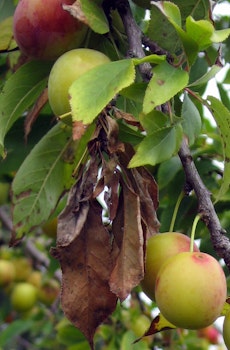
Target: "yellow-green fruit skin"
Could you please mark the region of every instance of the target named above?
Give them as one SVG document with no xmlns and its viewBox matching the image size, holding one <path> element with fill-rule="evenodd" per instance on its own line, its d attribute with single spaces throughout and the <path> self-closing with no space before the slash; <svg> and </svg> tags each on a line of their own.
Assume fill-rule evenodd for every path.
<svg viewBox="0 0 230 350">
<path fill-rule="evenodd" d="M 14 280 L 15 276 L 15 269 L 13 264 L 9 261 L 2 259 L 0 259 L 0 286 L 6 286 L 10 284 Z"/>
<path fill-rule="evenodd" d="M 230 350 L 230 312 L 229 310 L 225 317 L 223 327 L 223 338 L 226 346 L 228 350 Z"/>
<path fill-rule="evenodd" d="M 64 114 L 70 112 L 71 108 L 70 107 L 68 91 L 73 82 L 82 75 L 91 69 L 97 66 L 110 62 L 110 59 L 105 55 L 103 53 L 96 50 L 84 48 L 77 49 L 71 50 L 59 57 L 52 67 L 48 81 L 48 96 L 50 105 L 55 115 L 59 116 Z"/>
<path fill-rule="evenodd" d="M 155 300 L 155 283 L 158 272 L 167 259 L 181 252 L 190 251 L 190 238 L 182 233 L 176 232 L 166 232 L 164 233 L 160 233 L 153 236 L 147 241 L 146 254 L 145 270 L 145 274 L 144 278 L 141 283 L 142 290 L 150 299 Z M 198 247 L 194 243 L 194 251 L 199 251 Z"/>
<path fill-rule="evenodd" d="M 183 252 L 169 258 L 160 270 L 157 276 L 155 294 L 156 298 L 156 302 L 163 316 L 170 322 L 179 328 L 192 329 L 198 329 L 206 327 L 212 324 L 220 315 L 226 299 L 227 288 L 225 275 L 218 261 L 211 256 L 207 254 L 199 252 Z"/>
<path fill-rule="evenodd" d="M 21 282 L 16 284 L 12 292 L 11 297 L 11 303 L 13 307 L 16 311 L 23 312 L 30 310 L 35 304 L 37 300 L 37 288 L 31 284 L 26 282 Z"/>
</svg>

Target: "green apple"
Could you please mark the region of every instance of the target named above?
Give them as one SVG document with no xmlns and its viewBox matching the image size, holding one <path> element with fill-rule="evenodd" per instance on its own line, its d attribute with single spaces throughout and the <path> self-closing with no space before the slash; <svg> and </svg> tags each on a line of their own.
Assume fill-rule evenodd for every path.
<svg viewBox="0 0 230 350">
<path fill-rule="evenodd" d="M 223 338 L 226 346 L 228 350 L 230 350 L 230 312 L 229 310 L 224 319 L 223 330 Z"/>
<path fill-rule="evenodd" d="M 69 97 L 68 94 L 69 89 L 73 82 L 83 74 L 93 68 L 100 65 L 110 62 L 110 60 L 107 56 L 100 52 L 95 50 L 83 48 L 81 49 L 75 49 L 67 52 L 60 57 L 58 59 L 54 64 L 51 70 L 48 82 L 48 96 L 50 105 L 55 115 L 62 115 L 70 111 Z"/>
<path fill-rule="evenodd" d="M 6 286 L 10 284 L 10 283 L 14 281 L 15 275 L 15 269 L 13 263 L 10 261 L 2 259 L 0 259 L 0 286 Z"/>
<path fill-rule="evenodd" d="M 146 250 L 145 273 L 144 279 L 142 280 L 141 285 L 143 291 L 150 299 L 155 300 L 155 283 L 158 271 L 167 259 L 181 252 L 185 252 L 190 250 L 190 238 L 182 233 L 174 232 L 166 232 L 157 234 L 148 239 L 147 244 Z M 194 251 L 199 251 L 198 247 L 194 243 Z"/>
<path fill-rule="evenodd" d="M 12 306 L 16 311 L 23 312 L 30 310 L 36 304 L 37 298 L 37 288 L 31 284 L 27 282 L 20 282 L 15 285 L 15 286 L 12 291 L 11 298 L 11 302 Z"/>
<path fill-rule="evenodd" d="M 165 318 L 170 322 L 179 328 L 192 329 L 198 329 L 210 326 L 220 315 L 226 299 L 227 288 L 225 275 L 218 261 L 208 254 L 200 252 L 182 252 L 168 259 L 162 266 L 157 275 L 155 293 L 157 305 Z"/>
<path fill-rule="evenodd" d="M 37 59 L 51 60 L 55 59 L 65 52 L 69 50 L 80 46 L 86 35 L 87 27 L 75 18 L 67 11 L 63 9 L 63 4 L 68 5 L 72 5 L 75 0 L 20 0 L 15 10 L 13 24 L 14 37 L 22 53 L 27 56 Z"/>
</svg>

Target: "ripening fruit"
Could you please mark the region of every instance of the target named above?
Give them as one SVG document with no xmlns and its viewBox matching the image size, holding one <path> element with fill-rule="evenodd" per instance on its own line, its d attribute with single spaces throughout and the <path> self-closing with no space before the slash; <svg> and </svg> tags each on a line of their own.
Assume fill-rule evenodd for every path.
<svg viewBox="0 0 230 350">
<path fill-rule="evenodd" d="M 50 305 L 56 300 L 60 293 L 60 285 L 57 280 L 53 279 L 50 279 L 42 283 L 38 290 L 38 299 L 43 303 L 48 306 Z"/>
<path fill-rule="evenodd" d="M 150 299 L 155 300 L 155 283 L 157 274 L 159 270 L 164 263 L 168 258 L 177 254 L 181 252 L 190 251 L 190 238 L 182 233 L 174 232 L 166 232 L 164 233 L 160 233 L 153 236 L 147 241 L 146 255 L 145 270 L 145 274 L 144 278 L 141 283 L 142 290 Z M 198 247 L 194 243 L 194 251 L 199 251 Z"/>
<path fill-rule="evenodd" d="M 226 346 L 228 350 L 230 350 L 230 312 L 229 310 L 225 317 L 223 327 L 223 338 Z"/>
<path fill-rule="evenodd" d="M 28 277 L 29 277 L 32 271 L 32 265 L 30 260 L 24 257 L 18 257 L 11 260 L 14 266 L 15 270 L 15 280 L 18 281 L 26 281 Z"/>
<path fill-rule="evenodd" d="M 37 288 L 31 284 L 26 282 L 19 282 L 21 283 L 17 283 L 12 291 L 11 298 L 11 303 L 13 307 L 16 311 L 23 312 L 30 310 L 35 304 L 37 300 Z"/>
<path fill-rule="evenodd" d="M 155 294 L 156 298 L 156 302 L 163 316 L 170 322 L 179 328 L 192 329 L 198 329 L 206 327 L 212 324 L 220 315 L 226 299 L 226 294 L 227 288 L 225 275 L 218 261 L 208 254 L 200 252 L 182 252 L 168 259 L 159 271 L 157 276 Z"/>
<path fill-rule="evenodd" d="M 205 338 L 211 344 L 218 344 L 220 339 L 220 334 L 216 327 L 215 327 L 212 325 L 209 326 L 201 329 L 197 332 L 199 338 Z"/>
<path fill-rule="evenodd" d="M 65 52 L 69 50 L 80 46 L 86 36 L 87 27 L 80 22 L 67 11 L 62 8 L 63 4 L 70 5 L 74 4 L 74 0 L 20 0 L 17 6 L 14 14 L 13 27 L 14 37 L 22 53 L 30 57 L 38 59 L 52 60 L 55 59 Z"/>
<path fill-rule="evenodd" d="M 15 276 L 15 269 L 13 263 L 7 260 L 0 259 L 0 286 L 6 286 L 10 284 L 14 280 Z"/>
<path fill-rule="evenodd" d="M 38 288 L 42 285 L 42 274 L 41 272 L 37 270 L 33 270 L 29 276 L 28 275 L 27 282 L 33 285 Z"/>
<path fill-rule="evenodd" d="M 70 107 L 69 100 L 68 91 L 73 82 L 79 77 L 86 72 L 95 67 L 109 62 L 110 61 L 108 57 L 102 53 L 98 51 L 90 49 L 83 48 L 69 51 L 62 55 L 54 64 L 51 70 L 48 82 L 48 92 L 49 102 L 52 109 L 55 115 L 61 115 L 66 113 L 70 111 Z"/>
</svg>

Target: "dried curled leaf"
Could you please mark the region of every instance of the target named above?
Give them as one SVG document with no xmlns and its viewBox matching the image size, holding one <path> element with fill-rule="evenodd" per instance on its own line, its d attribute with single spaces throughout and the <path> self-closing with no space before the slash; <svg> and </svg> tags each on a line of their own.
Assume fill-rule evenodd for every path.
<svg viewBox="0 0 230 350">
<path fill-rule="evenodd" d="M 110 290 L 109 283 L 110 274 L 114 264 L 113 259 L 111 242 L 111 238 L 109 233 L 104 226 L 101 220 L 101 208 L 97 201 L 93 200 L 83 205 L 81 212 L 76 223 L 76 230 L 74 239 L 67 245 L 59 245 L 54 249 L 52 253 L 60 262 L 63 275 L 61 298 L 61 302 L 63 310 L 66 316 L 75 326 L 81 330 L 86 337 L 93 350 L 93 338 L 97 327 L 101 323 L 113 312 L 116 306 L 117 298 Z M 82 221 L 78 227 L 78 220 Z"/>
<path fill-rule="evenodd" d="M 133 288 L 140 283 L 144 276 L 144 263 L 143 250 L 144 240 L 141 222 L 140 204 L 139 197 L 129 188 L 123 183 L 123 190 L 121 195 L 124 203 L 120 208 L 122 221 L 115 220 L 112 231 L 115 237 L 115 240 L 120 242 L 120 252 L 117 259 L 116 264 L 111 274 L 110 283 L 111 290 L 123 301 L 130 293 Z M 118 240 L 115 236 L 118 235 Z"/>
</svg>

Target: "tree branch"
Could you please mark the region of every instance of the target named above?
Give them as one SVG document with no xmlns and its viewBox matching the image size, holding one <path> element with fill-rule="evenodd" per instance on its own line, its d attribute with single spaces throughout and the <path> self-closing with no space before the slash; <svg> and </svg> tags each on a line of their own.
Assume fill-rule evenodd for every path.
<svg viewBox="0 0 230 350">
<path fill-rule="evenodd" d="M 135 20 L 132 13 L 128 0 L 117 0 L 116 5 L 118 11 L 122 20 L 128 40 L 129 48 L 128 57 L 134 57 L 141 58 L 145 57 L 145 53 L 142 44 L 142 32 Z M 151 66 L 149 63 L 145 63 L 141 65 L 140 64 L 139 69 L 144 81 L 145 80 L 148 81 L 151 77 Z"/>
<path fill-rule="evenodd" d="M 205 186 L 196 168 L 191 155 L 189 148 L 185 139 L 184 139 L 182 143 L 181 147 L 178 153 L 186 176 L 186 182 L 190 189 L 194 189 L 198 202 L 198 211 L 201 216 L 202 221 L 205 223 L 210 233 L 213 246 L 215 250 L 220 257 L 224 259 L 226 265 L 230 272 L 230 243 L 229 239 L 225 235 L 225 230 L 221 226 L 220 222 L 214 208 L 213 202 L 211 200 L 211 196 L 209 192 Z"/>
</svg>

